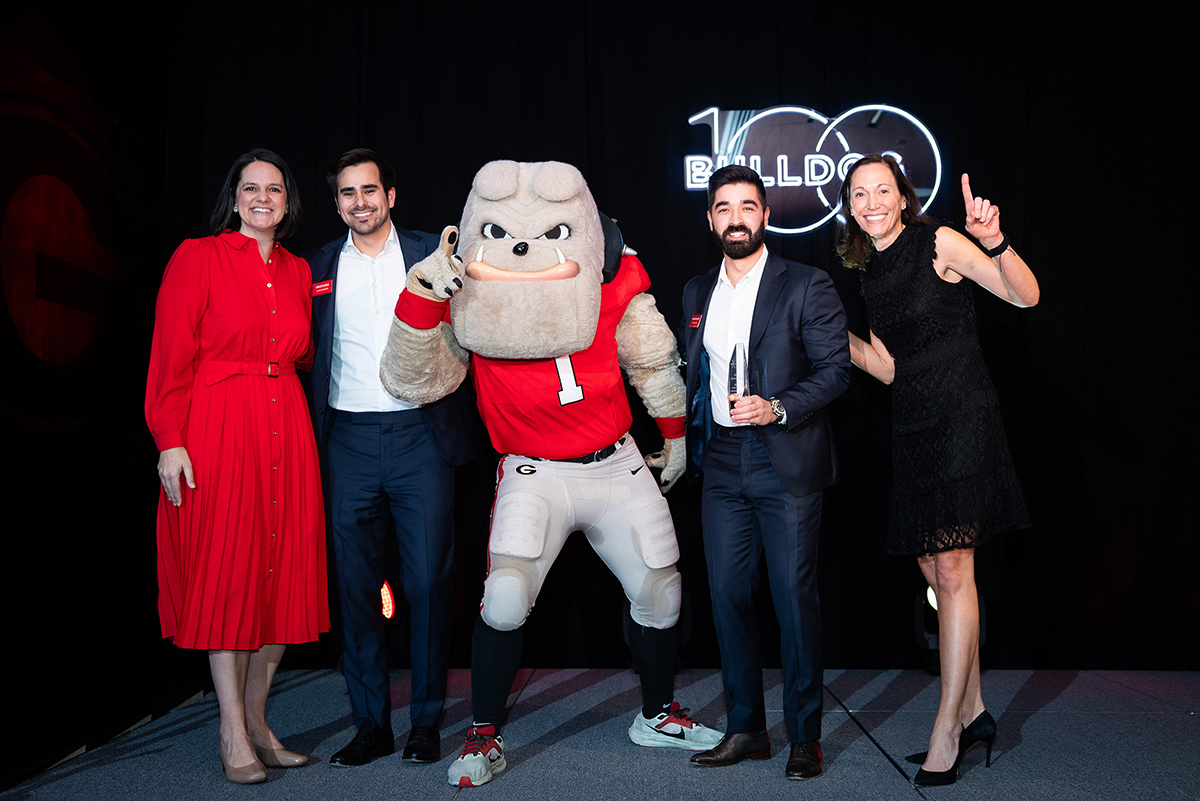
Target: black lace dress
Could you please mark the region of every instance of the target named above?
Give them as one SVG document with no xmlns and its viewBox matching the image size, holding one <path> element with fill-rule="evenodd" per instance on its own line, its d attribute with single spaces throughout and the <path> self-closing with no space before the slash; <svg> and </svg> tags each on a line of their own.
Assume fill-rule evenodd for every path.
<svg viewBox="0 0 1200 801">
<path fill-rule="evenodd" d="M 936 225 L 907 226 L 890 246 L 870 259 L 861 277 L 871 329 L 895 358 L 893 390 L 893 447 L 894 485 L 890 499 L 888 553 L 914 555 L 979 546 L 996 534 L 1029 526 L 1029 519 L 1009 452 L 998 401 L 978 346 L 972 282 L 948 283 L 934 272 Z"/>
</svg>

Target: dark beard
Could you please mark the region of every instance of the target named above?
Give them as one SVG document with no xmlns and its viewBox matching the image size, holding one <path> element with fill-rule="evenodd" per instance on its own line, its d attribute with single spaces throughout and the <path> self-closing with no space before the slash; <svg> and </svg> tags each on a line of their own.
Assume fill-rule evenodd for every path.
<svg viewBox="0 0 1200 801">
<path fill-rule="evenodd" d="M 756 231 L 752 231 L 745 225 L 732 225 L 726 228 L 720 235 L 714 234 L 718 244 L 726 257 L 733 260 L 743 259 L 756 253 L 762 245 L 765 237 L 765 221 Z M 747 232 L 751 235 L 745 240 L 736 242 L 727 240 L 726 235 L 732 232 Z"/>
</svg>

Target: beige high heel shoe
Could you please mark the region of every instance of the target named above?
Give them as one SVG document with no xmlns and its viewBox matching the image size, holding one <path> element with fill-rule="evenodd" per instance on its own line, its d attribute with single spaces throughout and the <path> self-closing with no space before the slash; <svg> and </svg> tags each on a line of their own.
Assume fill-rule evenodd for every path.
<svg viewBox="0 0 1200 801">
<path fill-rule="evenodd" d="M 239 767 L 232 767 L 228 763 L 222 746 L 219 742 L 218 749 L 222 770 L 227 780 L 233 783 L 242 784 L 254 784 L 266 781 L 267 777 L 263 763 L 257 760 L 245 766 Z"/>
<path fill-rule="evenodd" d="M 310 757 L 284 749 L 268 749 L 251 738 L 251 742 L 259 759 L 265 767 L 278 768 L 288 768 L 301 767 L 307 765 Z"/>
</svg>

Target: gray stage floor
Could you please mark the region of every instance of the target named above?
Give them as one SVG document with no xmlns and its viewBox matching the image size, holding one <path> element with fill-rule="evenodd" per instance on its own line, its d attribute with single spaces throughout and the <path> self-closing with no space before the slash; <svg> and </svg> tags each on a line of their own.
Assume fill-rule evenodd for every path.
<svg viewBox="0 0 1200 801">
<path fill-rule="evenodd" d="M 951 787 L 916 790 L 909 785 L 915 769 L 903 756 L 925 748 L 938 700 L 938 680 L 918 671 L 825 671 L 824 728 L 825 776 L 805 783 L 783 779 L 787 739 L 781 718 L 778 670 L 767 673 L 767 699 L 773 758 L 715 770 L 689 766 L 686 751 L 637 747 L 627 740 L 626 729 L 641 704 L 636 678 L 629 670 L 523 670 L 505 731 L 509 769 L 485 787 L 458 789 L 446 783 L 446 767 L 461 745 L 470 714 L 468 671 L 453 671 L 443 727 L 443 760 L 436 765 L 412 766 L 393 756 L 359 768 L 335 768 L 326 761 L 354 735 L 343 678 L 333 671 L 288 671 L 278 675 L 268 717 L 288 748 L 313 754 L 313 764 L 297 770 L 268 770 L 269 782 L 247 788 L 225 782 L 216 755 L 217 713 L 215 697 L 209 695 L 3 793 L 5 799 L 322 799 L 610 799 L 765 799 L 805 797 L 828 799 L 1113 799 L 1200 799 L 1200 673 L 1069 671 L 989 671 L 984 678 L 985 698 L 1000 727 L 991 769 L 984 767 L 981 747 L 966 759 L 959 782 Z M 704 723 L 723 729 L 724 708 L 718 671 L 687 671 L 677 676 L 676 697 Z M 393 673 L 395 732 L 402 746 L 407 730 L 408 673 Z"/>
</svg>

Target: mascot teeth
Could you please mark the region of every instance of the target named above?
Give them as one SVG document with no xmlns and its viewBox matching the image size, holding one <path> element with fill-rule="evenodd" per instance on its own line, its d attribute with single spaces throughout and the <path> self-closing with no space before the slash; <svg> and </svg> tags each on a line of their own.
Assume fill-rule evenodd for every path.
<svg viewBox="0 0 1200 801">
<path fill-rule="evenodd" d="M 499 268 L 482 261 L 477 260 L 468 263 L 466 267 L 466 274 L 471 278 L 480 282 L 538 282 L 557 281 L 573 278 L 579 274 L 580 270 L 579 265 L 573 261 L 564 261 L 554 266 L 538 271 L 512 271 Z"/>
<path fill-rule="evenodd" d="M 579 274 L 581 268 L 577 262 L 566 259 L 559 247 L 554 248 L 557 259 L 555 265 L 541 270 L 527 271 L 515 271 L 501 268 L 484 261 L 482 242 L 477 249 L 475 258 L 466 264 L 466 274 L 472 279 L 482 282 L 533 282 L 556 281 L 573 278 Z"/>
</svg>

